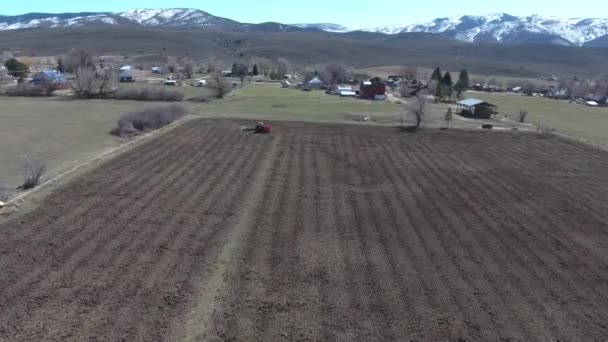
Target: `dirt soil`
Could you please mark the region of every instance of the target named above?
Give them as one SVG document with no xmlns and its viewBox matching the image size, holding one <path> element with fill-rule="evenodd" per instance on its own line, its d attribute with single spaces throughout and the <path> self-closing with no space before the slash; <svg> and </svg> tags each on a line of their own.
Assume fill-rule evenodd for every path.
<svg viewBox="0 0 608 342">
<path fill-rule="evenodd" d="M 0 226 L 0 341 L 302 340 L 421 341 L 589 341 L 606 339 L 608 329 L 608 154 L 554 136 L 514 132 L 431 131 L 405 135 L 391 128 L 289 123 L 274 123 L 271 136 L 241 132 L 242 122 L 195 120 L 111 160 L 52 194 L 39 209 Z"/>
</svg>

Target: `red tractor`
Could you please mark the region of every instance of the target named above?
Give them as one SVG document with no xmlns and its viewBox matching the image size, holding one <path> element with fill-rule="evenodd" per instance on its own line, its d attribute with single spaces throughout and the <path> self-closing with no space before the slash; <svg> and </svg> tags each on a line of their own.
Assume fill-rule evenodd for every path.
<svg viewBox="0 0 608 342">
<path fill-rule="evenodd" d="M 255 134 L 256 133 L 263 134 L 267 134 L 271 132 L 272 128 L 269 124 L 265 124 L 265 123 L 260 121 L 260 122 L 257 123 L 254 129 Z"/>
</svg>

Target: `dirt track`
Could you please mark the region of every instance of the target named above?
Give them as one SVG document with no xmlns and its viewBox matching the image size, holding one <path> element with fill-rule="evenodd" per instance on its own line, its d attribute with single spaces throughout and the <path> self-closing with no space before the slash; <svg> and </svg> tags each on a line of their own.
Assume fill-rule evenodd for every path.
<svg viewBox="0 0 608 342">
<path fill-rule="evenodd" d="M 608 154 L 550 136 L 487 132 L 427 132 L 409 136 L 384 128 L 279 123 L 270 137 L 241 133 L 238 123 L 198 120 L 119 157 L 51 196 L 39 210 L 0 227 L 0 340 L 21 341 L 71 340 L 138 341 L 209 338 L 232 340 L 522 340 L 603 340 L 608 334 Z"/>
</svg>

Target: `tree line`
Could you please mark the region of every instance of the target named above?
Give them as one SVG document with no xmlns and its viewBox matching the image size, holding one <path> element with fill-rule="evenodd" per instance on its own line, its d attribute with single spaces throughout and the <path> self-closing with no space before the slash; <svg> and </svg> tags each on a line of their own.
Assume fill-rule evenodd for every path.
<svg viewBox="0 0 608 342">
<path fill-rule="evenodd" d="M 454 97 L 458 99 L 462 99 L 462 93 L 470 88 L 470 79 L 468 71 L 464 68 L 459 74 L 458 80 L 454 82 L 449 71 L 447 71 L 444 75 L 438 66 L 433 72 L 431 76 L 431 81 L 429 84 L 429 89 L 433 91 L 435 97 L 439 100 L 443 100 L 447 98 L 449 101 L 453 101 Z"/>
</svg>

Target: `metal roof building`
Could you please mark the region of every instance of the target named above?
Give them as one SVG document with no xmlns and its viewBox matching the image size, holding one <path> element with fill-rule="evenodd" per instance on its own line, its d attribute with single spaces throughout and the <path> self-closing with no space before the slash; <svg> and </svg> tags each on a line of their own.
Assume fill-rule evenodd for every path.
<svg viewBox="0 0 608 342">
<path fill-rule="evenodd" d="M 457 103 L 458 108 L 456 113 L 466 117 L 487 119 L 492 117 L 493 114 L 496 114 L 497 110 L 497 106 L 482 100 L 470 98 L 461 101 Z"/>
</svg>

